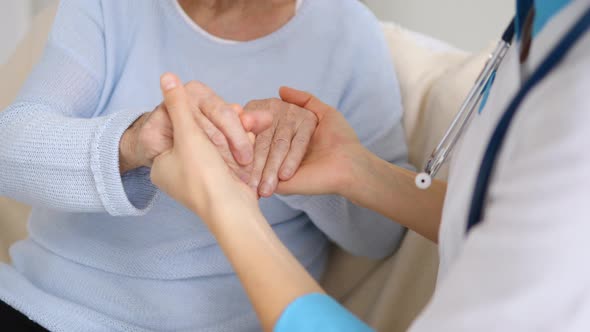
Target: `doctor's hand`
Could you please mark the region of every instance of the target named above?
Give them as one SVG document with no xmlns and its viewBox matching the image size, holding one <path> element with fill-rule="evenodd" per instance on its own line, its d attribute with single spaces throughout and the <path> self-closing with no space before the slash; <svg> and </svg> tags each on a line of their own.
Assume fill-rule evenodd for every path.
<svg viewBox="0 0 590 332">
<path fill-rule="evenodd" d="M 217 148 L 226 162 L 243 181 L 248 182 L 252 170 L 253 152 L 253 137 L 248 136 L 245 126 L 251 126 L 260 120 L 260 116 L 265 117 L 271 116 L 258 113 L 243 114 L 242 108 L 238 105 L 226 103 L 209 88 L 203 84 L 192 81 L 185 85 L 191 113 L 197 122 Z M 143 166 L 151 167 L 154 158 L 171 147 L 173 143 L 172 125 L 165 109 L 165 105 L 161 104 L 155 110 L 140 117 L 123 135 L 120 145 L 120 157 L 121 173 Z"/>
<path fill-rule="evenodd" d="M 187 90 L 175 75 L 165 74 L 161 79 L 161 86 L 164 97 L 163 107 L 171 121 L 173 143 L 170 149 L 154 158 L 151 174 L 152 182 L 172 197 L 201 216 L 205 222 L 210 221 L 215 213 L 222 213 L 230 208 L 245 206 L 252 208 L 257 208 L 257 195 L 247 184 L 240 180 L 230 168 L 220 154 L 217 148 L 211 141 L 206 133 L 194 118 L 192 110 L 195 105 Z M 253 123 L 251 129 L 254 133 L 267 129 L 270 124 L 270 120 Z M 204 107 L 210 106 L 200 100 L 196 100 L 202 113 L 208 112 Z"/>
<path fill-rule="evenodd" d="M 308 150 L 298 170 L 290 180 L 279 183 L 277 193 L 287 195 L 293 194 L 310 195 L 337 194 L 347 197 L 352 188 L 357 168 L 365 166 L 365 158 L 368 152 L 362 145 L 353 129 L 348 123 L 342 114 L 330 106 L 322 102 L 311 94 L 290 88 L 284 87 L 280 91 L 281 98 L 285 101 L 306 109 L 314 113 L 319 121 L 317 128 L 313 134 Z"/>
<path fill-rule="evenodd" d="M 271 127 L 257 136 L 254 148 L 254 162 L 249 184 L 261 197 L 270 197 L 275 191 L 279 182 L 289 180 L 295 173 L 299 167 L 308 148 L 312 136 L 317 126 L 318 120 L 315 114 L 297 105 L 289 103 L 277 98 L 262 100 L 250 101 L 244 108 L 244 115 L 259 112 L 267 112 L 274 119 Z"/>
</svg>

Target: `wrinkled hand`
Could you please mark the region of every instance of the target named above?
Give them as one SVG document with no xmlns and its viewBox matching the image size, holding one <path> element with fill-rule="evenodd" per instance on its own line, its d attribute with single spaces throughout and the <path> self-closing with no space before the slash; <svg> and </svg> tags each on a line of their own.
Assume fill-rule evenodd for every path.
<svg viewBox="0 0 590 332">
<path fill-rule="evenodd" d="M 244 108 L 245 115 L 254 112 L 268 112 L 273 115 L 273 123 L 271 127 L 257 136 L 254 148 L 254 163 L 249 183 L 251 187 L 258 191 L 259 195 L 263 197 L 269 197 L 274 193 L 279 182 L 288 180 L 294 175 L 307 151 L 310 140 L 316 128 L 318 119 L 313 113 L 293 104 L 275 98 L 273 99 L 251 101 Z"/>
<path fill-rule="evenodd" d="M 176 76 L 166 73 L 161 80 L 162 89 L 165 101 L 162 107 L 171 120 L 173 143 L 170 149 L 155 158 L 152 165 L 151 176 L 153 183 L 169 195 L 197 213 L 207 222 L 214 213 L 223 213 L 224 206 L 237 206 L 234 204 L 246 204 L 253 207 L 257 206 L 257 197 L 255 192 L 235 175 L 219 153 L 217 146 L 213 144 L 205 131 L 195 119 L 193 112 L 196 105 L 203 114 L 210 114 L 217 109 L 216 105 L 204 100 L 210 97 L 205 86 L 198 86 L 198 98 L 194 99 L 189 95 L 188 87 L 184 87 Z M 266 129 L 270 124 L 270 119 L 251 123 L 250 129 L 255 133 Z"/>
<path fill-rule="evenodd" d="M 126 172 L 143 166 L 147 167 L 151 167 L 153 159 L 162 152 L 168 150 L 172 145 L 172 128 L 168 116 L 161 105 L 151 112 L 144 114 L 131 125 L 124 133 L 120 142 L 120 156 L 119 161 L 121 174 Z"/>
<path fill-rule="evenodd" d="M 191 112 L 195 120 L 214 144 L 230 168 L 245 182 L 249 180 L 252 169 L 253 153 L 253 137 L 247 133 L 250 127 L 254 126 L 265 115 L 250 113 L 246 116 L 239 105 L 226 103 L 209 88 L 201 83 L 192 81 L 186 84 L 185 88 Z M 154 158 L 172 147 L 173 141 L 172 125 L 165 109 L 165 105 L 161 104 L 153 111 L 142 116 L 124 133 L 120 146 L 120 164 L 122 173 L 142 166 L 151 167 Z"/>
<path fill-rule="evenodd" d="M 355 176 L 355 170 L 363 166 L 366 150 L 360 142 L 356 134 L 341 113 L 308 93 L 285 87 L 280 90 L 281 98 L 285 101 L 306 109 L 314 113 L 319 120 L 318 125 L 311 139 L 307 153 L 295 175 L 287 181 L 279 183 L 277 193 L 287 195 L 293 194 L 310 195 L 335 194 L 346 196 L 352 189 L 349 184 Z"/>
</svg>

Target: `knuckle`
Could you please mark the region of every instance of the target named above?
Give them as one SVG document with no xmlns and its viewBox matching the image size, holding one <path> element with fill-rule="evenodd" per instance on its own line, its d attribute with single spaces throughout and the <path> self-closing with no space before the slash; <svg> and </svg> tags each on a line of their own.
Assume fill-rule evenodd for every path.
<svg viewBox="0 0 590 332">
<path fill-rule="evenodd" d="M 264 140 L 262 141 L 257 141 L 256 144 L 256 150 L 260 152 L 267 153 L 270 151 L 271 145 L 271 140 Z"/>
<path fill-rule="evenodd" d="M 271 141 L 274 134 L 274 129 L 272 128 L 270 128 L 261 133 L 257 136 L 257 141 Z"/>
<path fill-rule="evenodd" d="M 138 135 L 137 140 L 137 144 L 140 146 L 147 146 L 151 145 L 151 142 L 150 137 L 143 129 Z"/>
<path fill-rule="evenodd" d="M 237 114 L 244 110 L 243 109 L 241 106 L 241 105 L 235 103 L 229 104 L 229 109 L 235 113 L 236 114 Z"/>
<path fill-rule="evenodd" d="M 302 110 L 303 115 L 306 121 L 312 122 L 312 123 L 316 124 L 318 123 L 318 119 L 316 115 L 315 114 L 311 112 L 306 110 Z"/>
<path fill-rule="evenodd" d="M 220 131 L 216 130 L 215 131 L 214 130 L 210 136 L 210 138 L 211 142 L 217 147 L 223 147 L 227 145 L 227 141 L 225 137 Z"/>
<path fill-rule="evenodd" d="M 217 107 L 216 112 L 218 115 L 224 117 L 224 118 L 228 118 L 235 117 L 236 114 L 232 106 L 224 104 Z"/>
<path fill-rule="evenodd" d="M 138 140 L 148 141 L 154 136 L 157 134 L 159 129 L 157 125 L 151 122 L 146 122 L 142 124 L 137 133 Z"/>
<path fill-rule="evenodd" d="M 246 109 L 248 109 L 252 108 L 256 101 L 252 100 L 248 102 L 244 105 L 245 110 Z"/>
<path fill-rule="evenodd" d="M 220 129 L 223 128 L 227 129 L 232 128 L 239 119 L 238 115 L 232 108 L 225 105 L 221 105 L 214 108 L 211 115 L 212 119 Z"/>
<path fill-rule="evenodd" d="M 292 134 L 292 130 L 293 132 L 297 126 L 298 122 L 295 116 L 291 115 L 287 115 L 281 122 L 281 126 L 285 128 L 285 130 L 289 130 L 289 134 Z"/>
<path fill-rule="evenodd" d="M 249 110 L 253 110 L 261 108 L 261 100 L 250 100 L 244 107 L 244 109 Z"/>
<path fill-rule="evenodd" d="M 283 137 L 275 137 L 273 141 L 274 147 L 278 149 L 285 150 L 289 148 L 291 141 Z"/>
<path fill-rule="evenodd" d="M 270 108 L 275 111 L 279 111 L 282 107 L 284 104 L 285 103 L 281 100 L 277 98 L 272 98 L 268 100 L 268 101 Z"/>
<path fill-rule="evenodd" d="M 293 139 L 293 143 L 300 146 L 304 145 L 306 146 L 309 142 L 309 137 L 305 136 L 298 136 Z"/>
<path fill-rule="evenodd" d="M 255 100 L 251 100 L 248 104 L 249 105 L 259 107 L 265 103 L 265 100 L 261 99 L 253 99 Z"/>
<path fill-rule="evenodd" d="M 164 111 L 165 107 L 165 103 L 163 102 L 162 102 L 153 109 L 152 112 L 145 114 L 144 115 L 144 116 L 148 115 L 152 113 L 160 112 Z"/>
<path fill-rule="evenodd" d="M 200 124 L 202 128 L 208 137 L 212 140 L 215 135 L 219 132 L 213 125 L 203 124 L 205 125 Z"/>
</svg>

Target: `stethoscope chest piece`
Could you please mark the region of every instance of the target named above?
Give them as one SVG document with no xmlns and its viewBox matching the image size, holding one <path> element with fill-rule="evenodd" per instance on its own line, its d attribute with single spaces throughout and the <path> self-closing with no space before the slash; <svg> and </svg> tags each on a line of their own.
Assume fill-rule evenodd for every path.
<svg viewBox="0 0 590 332">
<path fill-rule="evenodd" d="M 415 179 L 415 183 L 418 189 L 425 190 L 430 187 L 432 183 L 432 179 L 430 175 L 424 172 L 423 172 L 419 174 L 418 174 Z"/>
</svg>

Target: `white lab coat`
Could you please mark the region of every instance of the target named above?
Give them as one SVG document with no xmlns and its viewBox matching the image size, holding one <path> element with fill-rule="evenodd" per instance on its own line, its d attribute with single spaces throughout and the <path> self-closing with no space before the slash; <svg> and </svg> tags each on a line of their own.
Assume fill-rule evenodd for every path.
<svg viewBox="0 0 590 332">
<path fill-rule="evenodd" d="M 511 49 L 499 71 L 484 112 L 475 116 L 454 154 L 439 239 L 441 263 L 437 288 L 431 302 L 410 330 L 415 332 L 430 331 L 502 331 L 590 331 L 590 197 L 590 34 L 587 33 L 557 69 L 528 95 L 512 124 L 497 162 L 486 201 L 483 222 L 466 236 L 465 229 L 476 176 L 491 133 L 521 84 L 518 46 Z M 550 21 L 535 39 L 528 63 L 528 69 L 534 69 L 578 18 L 590 1 L 576 0 Z"/>
</svg>

